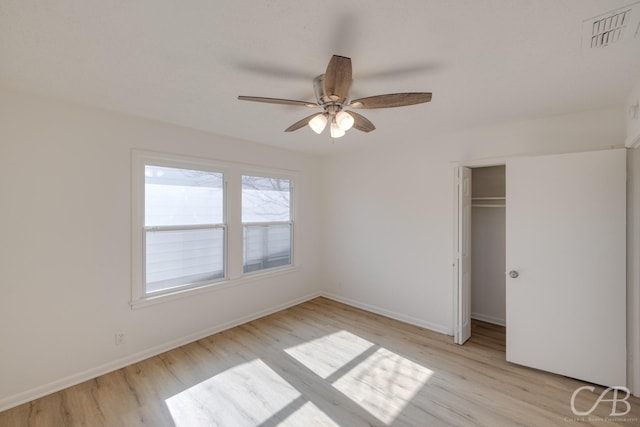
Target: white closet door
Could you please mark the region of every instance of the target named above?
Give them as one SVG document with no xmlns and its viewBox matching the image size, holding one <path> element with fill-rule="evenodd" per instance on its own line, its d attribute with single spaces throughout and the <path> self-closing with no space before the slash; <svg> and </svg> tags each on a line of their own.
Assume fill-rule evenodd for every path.
<svg viewBox="0 0 640 427">
<path fill-rule="evenodd" d="M 457 167 L 457 181 L 458 189 L 456 211 L 458 216 L 457 221 L 457 245 L 456 256 L 457 260 L 456 265 L 457 270 L 456 275 L 457 282 L 456 287 L 458 305 L 456 322 L 457 328 L 454 332 L 454 341 L 458 344 L 463 344 L 471 337 L 471 194 L 471 169 L 466 167 Z"/>
<path fill-rule="evenodd" d="M 619 149 L 603 151 L 513 159 L 506 164 L 506 263 L 507 269 L 518 273 L 517 279 L 507 275 L 506 298 L 507 360 L 516 363 L 608 386 L 624 386 L 626 382 L 626 150 Z"/>
</svg>

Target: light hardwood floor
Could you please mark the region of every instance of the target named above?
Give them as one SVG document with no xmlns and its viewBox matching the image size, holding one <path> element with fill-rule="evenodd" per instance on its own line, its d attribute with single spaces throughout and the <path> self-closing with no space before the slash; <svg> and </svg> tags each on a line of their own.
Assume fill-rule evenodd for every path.
<svg viewBox="0 0 640 427">
<path fill-rule="evenodd" d="M 631 412 L 621 417 L 610 417 L 612 402 L 602 402 L 590 416 L 576 417 L 570 409 L 570 398 L 575 388 L 590 384 L 508 363 L 504 354 L 504 328 L 481 322 L 474 322 L 472 339 L 463 346 L 453 345 L 452 338 L 322 298 L 311 301 L 209 337 L 18 407 L 0 413 L 0 427 L 49 426 L 167 426 L 184 427 L 213 426 L 419 426 L 535 426 L 640 425 L 640 399 L 630 398 Z M 596 395 L 586 391 L 578 395 L 575 408 L 587 412 L 604 388 L 596 386 Z M 624 404 L 618 403 L 618 412 L 625 412 Z"/>
</svg>

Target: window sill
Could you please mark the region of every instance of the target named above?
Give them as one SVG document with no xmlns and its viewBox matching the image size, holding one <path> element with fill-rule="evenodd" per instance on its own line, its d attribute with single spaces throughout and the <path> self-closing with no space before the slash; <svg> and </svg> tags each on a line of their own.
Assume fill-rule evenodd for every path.
<svg viewBox="0 0 640 427">
<path fill-rule="evenodd" d="M 233 287 L 240 286 L 261 280 L 293 273 L 299 270 L 297 266 L 293 265 L 278 267 L 262 271 L 245 273 L 237 278 L 214 282 L 188 288 L 180 289 L 170 292 L 157 295 L 151 295 L 138 299 L 130 301 L 130 306 L 132 310 L 159 304 L 201 294 Z"/>
</svg>

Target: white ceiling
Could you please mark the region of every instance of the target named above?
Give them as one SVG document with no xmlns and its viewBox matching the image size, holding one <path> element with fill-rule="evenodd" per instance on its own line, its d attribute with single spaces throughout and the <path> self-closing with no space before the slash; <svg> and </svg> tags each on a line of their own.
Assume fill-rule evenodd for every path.
<svg viewBox="0 0 640 427">
<path fill-rule="evenodd" d="M 2 0 L 0 7 L 0 86 L 59 97 L 86 104 L 252 141 L 318 154 L 327 154 L 405 139 L 419 139 L 430 133 L 622 104 L 634 82 L 640 77 L 640 37 L 625 43 L 591 51 L 581 49 L 582 21 L 633 2 L 614 0 L 402 0 L 391 1 L 219 0 L 160 1 L 156 0 Z M 238 94 L 313 101 L 312 78 L 324 72 L 332 53 L 353 58 L 352 98 L 395 92 L 433 91 L 432 103 L 393 109 L 359 111 L 378 126 L 370 135 L 353 130 L 333 144 L 326 133 L 319 136 L 306 127 L 286 135 L 282 130 L 312 112 L 306 108 L 237 101 Z"/>
</svg>

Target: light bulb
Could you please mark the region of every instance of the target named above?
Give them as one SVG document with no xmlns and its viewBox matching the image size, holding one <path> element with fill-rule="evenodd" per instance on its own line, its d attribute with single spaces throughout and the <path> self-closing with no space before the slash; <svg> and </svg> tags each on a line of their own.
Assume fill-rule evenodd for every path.
<svg viewBox="0 0 640 427">
<path fill-rule="evenodd" d="M 352 115 L 345 111 L 341 111 L 336 114 L 336 122 L 338 126 L 339 126 L 341 130 L 346 131 L 350 129 L 353 125 L 354 123 L 354 119 Z"/>
<path fill-rule="evenodd" d="M 341 129 L 338 125 L 335 120 L 333 120 L 330 127 L 330 133 L 332 138 L 337 138 L 341 137 L 345 135 L 345 131 Z"/>
<path fill-rule="evenodd" d="M 315 133 L 320 134 L 321 134 L 325 127 L 327 122 L 327 118 L 324 113 L 320 113 L 311 119 L 308 124 Z"/>
</svg>

